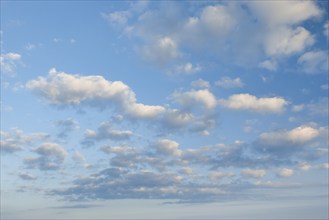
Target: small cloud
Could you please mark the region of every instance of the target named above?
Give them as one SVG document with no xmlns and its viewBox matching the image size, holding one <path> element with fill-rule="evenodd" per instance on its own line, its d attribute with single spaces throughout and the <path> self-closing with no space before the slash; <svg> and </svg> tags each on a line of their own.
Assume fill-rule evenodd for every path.
<svg viewBox="0 0 329 220">
<path fill-rule="evenodd" d="M 248 177 L 256 178 L 260 178 L 266 175 L 266 171 L 262 169 L 253 170 L 251 169 L 244 169 L 246 170 L 242 170 L 241 173 L 243 176 Z"/>
<path fill-rule="evenodd" d="M 36 45 L 34 44 L 28 43 L 24 48 L 29 51 L 35 49 L 36 47 Z"/>
<path fill-rule="evenodd" d="M 128 21 L 131 14 L 129 11 L 116 11 L 111 13 L 105 14 L 107 13 L 101 13 L 102 18 L 108 22 L 109 23 L 113 25 L 118 25 L 122 26 L 127 24 Z"/>
<path fill-rule="evenodd" d="M 272 71 L 276 71 L 277 69 L 277 64 L 275 60 L 266 60 L 262 62 L 259 65 L 260 68 L 262 68 Z"/>
<path fill-rule="evenodd" d="M 201 66 L 198 64 L 194 66 L 192 63 L 189 62 L 182 65 L 179 65 L 174 68 L 174 73 L 177 74 L 185 74 L 189 75 L 194 74 L 202 70 Z"/>
<path fill-rule="evenodd" d="M 326 37 L 328 38 L 329 36 L 329 20 L 327 20 L 324 25 L 323 28 L 324 28 L 323 32 Z"/>
<path fill-rule="evenodd" d="M 319 50 L 321 51 L 310 51 L 305 53 L 301 56 L 299 57 L 298 62 L 303 72 L 308 73 L 306 74 L 326 73 L 328 72 L 328 65 L 329 67 L 328 58 L 328 53 L 327 51 L 323 51 Z"/>
<path fill-rule="evenodd" d="M 0 59 L 1 73 L 2 73 L 6 74 L 10 76 L 14 76 L 15 74 L 15 69 L 17 65 L 17 64 L 21 59 L 22 56 L 20 54 L 16 53 L 8 53 L 6 54 L 2 54 L 0 55 Z"/>
<path fill-rule="evenodd" d="M 219 104 L 227 108 L 235 110 L 246 110 L 258 112 L 263 113 L 280 113 L 284 111 L 284 107 L 289 103 L 287 101 L 280 97 L 264 98 L 258 98 L 252 95 L 248 94 L 234 94 L 236 95 L 231 95 L 228 100 L 224 100 L 224 99 L 219 100 Z"/>
<path fill-rule="evenodd" d="M 201 90 L 193 90 L 185 92 L 177 92 L 173 93 L 171 97 L 177 102 L 181 104 L 183 108 L 188 109 L 201 104 L 205 109 L 211 109 L 215 108 L 217 104 L 216 97 L 207 89 L 203 89 Z"/>
<path fill-rule="evenodd" d="M 26 180 L 35 180 L 38 178 L 28 173 L 20 173 L 19 176 L 21 179 Z"/>
<path fill-rule="evenodd" d="M 295 105 L 292 107 L 292 111 L 295 112 L 300 112 L 304 110 L 305 106 L 306 105 L 300 104 L 302 105 Z"/>
<path fill-rule="evenodd" d="M 277 174 L 279 175 L 277 176 L 284 177 L 289 177 L 293 175 L 294 175 L 294 170 L 286 168 L 283 168 L 279 170 Z"/>
<path fill-rule="evenodd" d="M 192 87 L 197 88 L 202 88 L 200 89 L 206 88 L 206 89 L 210 88 L 210 84 L 209 82 L 202 79 L 198 79 L 198 80 L 192 82 L 191 85 Z"/>
<path fill-rule="evenodd" d="M 223 88 L 227 89 L 236 88 L 240 88 L 244 86 L 244 83 L 240 80 L 242 79 L 238 78 L 233 79 L 229 77 L 222 77 L 221 79 L 215 82 L 215 85 L 220 87 Z"/>
<path fill-rule="evenodd" d="M 329 90 L 329 84 L 324 84 L 319 87 L 324 90 Z"/>
</svg>

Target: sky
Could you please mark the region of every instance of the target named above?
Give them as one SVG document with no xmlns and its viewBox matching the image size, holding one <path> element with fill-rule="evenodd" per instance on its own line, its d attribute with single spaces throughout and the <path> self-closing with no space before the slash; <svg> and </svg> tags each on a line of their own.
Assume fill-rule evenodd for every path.
<svg viewBox="0 0 329 220">
<path fill-rule="evenodd" d="M 1 1 L 1 219 L 328 219 L 328 184 L 329 180 L 328 145 L 328 39 L 329 32 L 328 1 L 5 1 Z"/>
</svg>

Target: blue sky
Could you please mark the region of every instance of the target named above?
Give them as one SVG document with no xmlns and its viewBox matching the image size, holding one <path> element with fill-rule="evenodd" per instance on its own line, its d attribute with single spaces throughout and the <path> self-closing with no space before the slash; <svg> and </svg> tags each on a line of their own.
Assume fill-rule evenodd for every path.
<svg viewBox="0 0 329 220">
<path fill-rule="evenodd" d="M 152 218 L 185 219 L 273 218 L 282 219 L 328 219 L 328 36 L 329 26 L 327 1 L 70 1 L 1 1 L 1 218 L 108 219 Z"/>
</svg>

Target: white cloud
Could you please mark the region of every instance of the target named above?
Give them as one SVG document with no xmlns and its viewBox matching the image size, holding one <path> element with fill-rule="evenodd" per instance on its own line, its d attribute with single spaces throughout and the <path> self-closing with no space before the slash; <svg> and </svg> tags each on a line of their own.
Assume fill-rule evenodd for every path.
<svg viewBox="0 0 329 220">
<path fill-rule="evenodd" d="M 171 37 L 167 36 L 156 39 L 151 45 L 147 45 L 141 48 L 141 51 L 143 56 L 146 60 L 161 66 L 165 65 L 169 63 L 179 57 L 180 55 L 176 42 Z M 189 65 L 186 70 L 191 71 L 191 67 Z"/>
<path fill-rule="evenodd" d="M 131 14 L 129 11 L 116 11 L 111 13 L 105 14 L 107 13 L 101 13 L 101 16 L 107 21 L 111 24 L 116 25 L 126 25 Z"/>
<path fill-rule="evenodd" d="M 21 55 L 17 53 L 8 53 L 6 54 L 1 54 L 0 56 L 0 60 L 1 72 L 8 75 L 13 76 L 14 76 L 15 72 L 15 69 L 18 61 L 19 62 L 21 59 Z"/>
<path fill-rule="evenodd" d="M 279 145 L 284 144 L 282 145 L 297 144 L 304 144 L 314 139 L 320 135 L 320 130 L 306 125 L 302 125 L 291 130 L 277 131 L 273 132 L 263 133 L 260 136 L 260 140 L 262 144 L 271 145 Z"/>
<path fill-rule="evenodd" d="M 308 110 L 310 115 L 313 116 L 317 116 L 328 117 L 329 113 L 329 107 L 328 109 L 329 103 L 329 98 L 327 97 L 323 97 L 325 98 L 321 98 L 318 100 L 306 105 L 306 107 Z"/>
<path fill-rule="evenodd" d="M 309 164 L 304 162 L 304 163 L 299 164 L 298 167 L 299 169 L 303 171 L 307 171 L 311 169 L 313 167 Z"/>
<path fill-rule="evenodd" d="M 306 48 L 314 44 L 315 40 L 309 31 L 302 27 L 297 27 L 296 29 L 292 29 L 283 27 L 277 29 L 266 38 L 265 43 L 265 50 L 268 56 L 273 56 L 290 55 L 301 52 Z"/>
<path fill-rule="evenodd" d="M 156 151 L 159 154 L 173 156 L 180 156 L 182 155 L 182 151 L 178 149 L 179 145 L 176 141 L 175 141 L 167 139 L 164 139 L 157 141 L 151 145 Z"/>
<path fill-rule="evenodd" d="M 301 104 L 299 105 L 295 105 L 292 107 L 292 111 L 295 112 L 300 112 L 304 110 L 305 106 L 306 105 Z"/>
<path fill-rule="evenodd" d="M 278 175 L 282 177 L 289 177 L 293 175 L 294 175 L 294 170 L 286 168 L 283 168 L 279 170 Z"/>
<path fill-rule="evenodd" d="M 200 90 L 193 90 L 186 92 L 176 92 L 172 94 L 172 98 L 179 103 L 185 108 L 190 108 L 197 105 L 202 105 L 207 109 L 212 109 L 216 107 L 216 97 L 207 89 L 204 89 Z"/>
<path fill-rule="evenodd" d="M 179 74 L 194 74 L 198 72 L 202 69 L 200 65 L 198 64 L 194 66 L 192 63 L 189 62 L 182 65 L 179 65 L 174 68 L 174 73 Z"/>
<path fill-rule="evenodd" d="M 258 98 L 252 95 L 248 94 L 234 94 L 236 95 L 231 95 L 228 100 L 224 100 L 224 99 L 219 100 L 219 104 L 227 108 L 233 109 L 236 110 L 246 110 L 259 112 L 264 113 L 280 113 L 284 111 L 284 106 L 288 104 L 288 102 L 282 98 L 278 97 L 268 98 Z"/>
<path fill-rule="evenodd" d="M 322 16 L 322 12 L 315 2 L 311 1 L 255 1 L 251 1 L 247 3 L 253 10 L 257 14 L 259 18 L 263 18 L 261 21 L 272 27 L 284 25 L 293 25 L 298 24 L 311 18 Z"/>
<path fill-rule="evenodd" d="M 272 71 L 278 70 L 277 69 L 277 62 L 274 60 L 266 60 L 264 61 L 260 63 L 259 62 L 259 67 Z"/>
<path fill-rule="evenodd" d="M 243 176 L 255 178 L 260 178 L 266 175 L 266 171 L 262 169 L 253 170 L 251 169 L 244 169 L 246 170 L 242 170 L 241 173 Z"/>
<path fill-rule="evenodd" d="M 222 77 L 221 79 L 215 82 L 215 85 L 219 86 L 219 87 L 227 89 L 234 88 L 240 88 L 244 86 L 244 84 L 240 78 L 239 77 L 234 79 L 233 79 L 229 77 Z"/>
<path fill-rule="evenodd" d="M 92 75 L 90 76 L 71 75 L 64 72 L 58 72 L 54 69 L 50 69 L 48 77 L 39 77 L 38 79 L 29 81 L 25 84 L 27 88 L 43 98 L 51 104 L 58 105 L 70 105 L 89 104 L 90 106 L 101 107 L 113 106 L 118 111 L 122 111 L 127 115 L 136 118 L 152 118 L 157 116 L 165 111 L 165 108 L 161 106 L 145 105 L 141 103 L 137 103 L 136 96 L 134 92 L 127 85 L 120 81 L 109 81 L 104 78 L 105 77 Z"/>
<path fill-rule="evenodd" d="M 192 87 L 197 88 L 206 88 L 206 89 L 210 88 L 210 84 L 209 82 L 202 79 L 198 79 L 198 80 L 193 81 L 191 84 Z"/>
<path fill-rule="evenodd" d="M 301 66 L 302 70 L 306 73 L 312 74 L 321 72 L 326 73 L 328 72 L 328 64 L 329 66 L 328 57 L 328 51 L 311 51 L 304 53 L 298 60 L 298 64 Z"/>
</svg>

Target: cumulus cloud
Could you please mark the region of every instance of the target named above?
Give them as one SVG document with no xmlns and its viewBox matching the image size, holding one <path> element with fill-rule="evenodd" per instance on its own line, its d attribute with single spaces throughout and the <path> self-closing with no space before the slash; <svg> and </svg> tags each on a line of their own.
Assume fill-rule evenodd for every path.
<svg viewBox="0 0 329 220">
<path fill-rule="evenodd" d="M 172 140 L 167 139 L 163 139 L 155 142 L 151 145 L 156 151 L 157 153 L 161 155 L 172 156 L 181 156 L 182 152 L 182 151 L 178 149 L 179 144 L 176 142 Z"/>
<path fill-rule="evenodd" d="M 328 51 L 310 51 L 303 54 L 303 55 L 299 57 L 298 62 L 303 72 L 310 74 L 321 73 L 327 73 L 328 71 L 329 62 L 328 61 Z"/>
<path fill-rule="evenodd" d="M 161 106 L 145 105 L 141 103 L 137 103 L 136 95 L 127 85 L 120 81 L 116 81 L 112 82 L 107 80 L 101 76 L 84 76 L 68 74 L 64 72 L 59 72 L 54 69 L 50 69 L 48 77 L 40 77 L 35 80 L 31 80 L 26 83 L 26 87 L 44 99 L 51 104 L 60 106 L 71 105 L 75 106 L 82 104 L 86 104 L 90 106 L 102 107 L 113 106 L 118 111 L 122 111 L 128 116 L 135 118 L 153 118 L 165 111 L 165 108 Z"/>
<path fill-rule="evenodd" d="M 172 94 L 172 98 L 177 102 L 183 106 L 183 108 L 190 108 L 197 105 L 201 105 L 206 109 L 211 109 L 215 108 L 217 103 L 216 98 L 208 89 L 204 89 L 200 90 L 193 90 L 185 92 L 176 92 Z"/>
<path fill-rule="evenodd" d="M 258 98 L 255 96 L 248 94 L 234 94 L 236 95 L 231 95 L 227 100 L 221 99 L 219 100 L 219 104 L 227 108 L 237 110 L 246 110 L 264 113 L 280 113 L 284 111 L 284 107 L 289 103 L 286 100 L 280 97 L 264 98 Z"/>
<path fill-rule="evenodd" d="M 302 125 L 287 131 L 287 129 L 275 131 L 262 133 L 259 137 L 254 143 L 254 148 L 257 152 L 262 154 L 269 155 L 274 158 L 276 157 L 281 159 L 285 158 L 289 158 L 291 156 L 295 156 L 312 160 L 317 159 L 321 157 L 326 154 L 321 147 L 324 145 L 329 144 L 325 140 L 326 138 L 327 128 L 323 127 L 317 127 L 310 125 Z"/>
<path fill-rule="evenodd" d="M 24 161 L 28 168 L 37 168 L 43 171 L 52 170 L 56 170 L 60 168 L 68 154 L 66 150 L 61 146 L 55 143 L 44 143 L 34 150 L 35 153 L 39 155 L 38 157 L 29 158 L 25 158 Z"/>
<path fill-rule="evenodd" d="M 13 76 L 15 73 L 15 69 L 17 64 L 21 59 L 21 55 L 17 53 L 9 53 L 5 54 L 1 54 L 0 57 L 1 72 L 8 75 Z"/>
<path fill-rule="evenodd" d="M 219 86 L 219 87 L 227 89 L 234 88 L 240 88 L 244 86 L 244 84 L 240 78 L 239 77 L 237 78 L 231 79 L 233 78 L 227 77 L 222 77 L 221 79 L 215 82 L 215 85 Z"/>
</svg>

